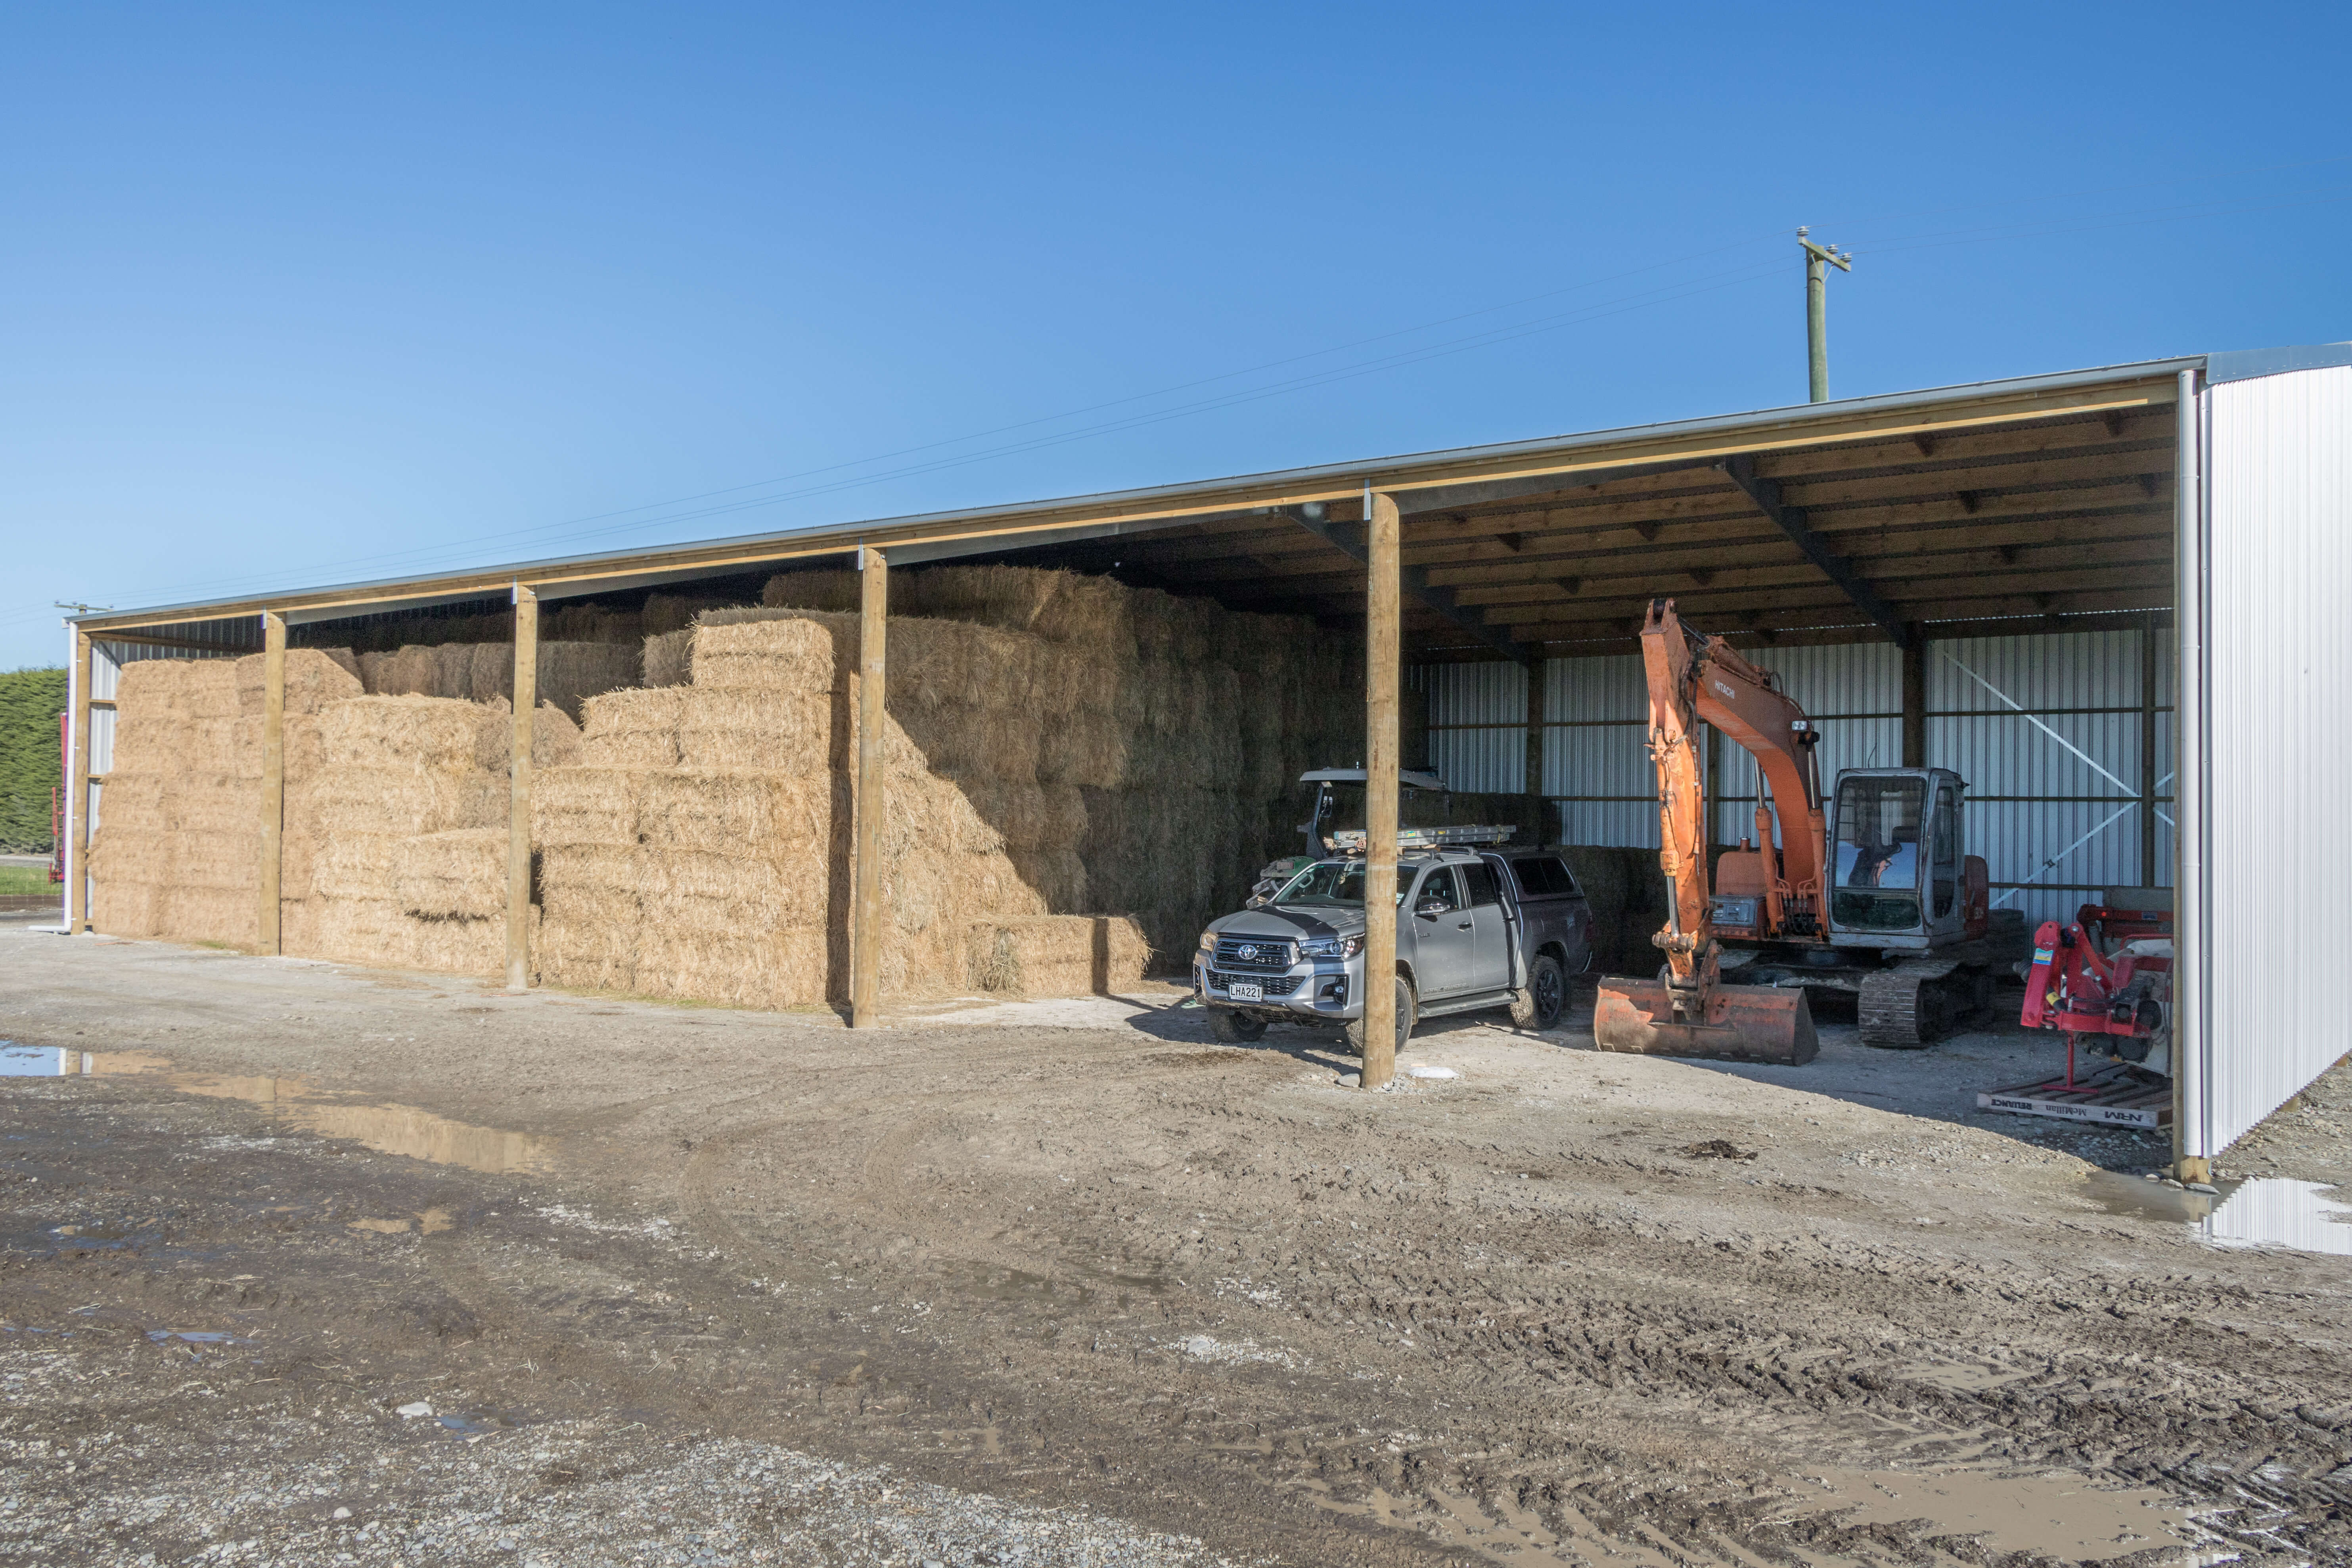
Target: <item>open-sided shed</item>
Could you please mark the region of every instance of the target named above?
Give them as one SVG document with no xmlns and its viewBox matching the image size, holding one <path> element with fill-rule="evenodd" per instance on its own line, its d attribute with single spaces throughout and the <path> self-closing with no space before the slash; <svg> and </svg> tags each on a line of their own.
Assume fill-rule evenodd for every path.
<svg viewBox="0 0 2352 1568">
<path fill-rule="evenodd" d="M 1656 840 L 1631 637 L 1649 600 L 1673 596 L 1687 618 L 1748 647 L 1826 727 L 1824 771 L 1870 762 L 1954 766 L 1972 782 L 1971 832 L 2001 898 L 2041 919 L 2118 886 L 2177 887 L 2179 952 L 2178 1150 L 2193 1172 L 2346 1049 L 2344 1019 L 2313 976 L 2309 933 L 2352 861 L 2352 831 L 2329 788 L 2341 772 L 2333 716 L 2345 678 L 2326 653 L 2352 568 L 2352 346 L 2329 346 L 2180 359 L 1099 495 L 81 617 L 73 622 L 77 736 L 68 925 L 88 924 L 80 846 L 103 806 L 112 673 L 135 658 L 268 651 L 367 617 L 428 635 L 434 618 L 513 607 L 515 722 L 509 973 L 527 976 L 532 644 L 543 612 L 742 583 L 790 563 L 864 567 L 868 628 L 879 628 L 890 570 L 942 561 L 1046 565 L 1365 629 L 1365 758 L 1377 771 L 1397 756 L 1401 683 L 1426 696 L 1431 761 L 1460 788 L 1534 796 L 1559 840 L 1627 845 Z M 1713 759 L 1720 837 L 1747 832 L 1755 777 L 1738 753 Z M 879 878 L 860 879 L 859 1012 L 871 1013 Z M 879 636 L 868 638 L 863 700 L 877 704 L 888 678 Z M 281 807 L 265 766 L 261 837 L 268 864 Z M 264 947 L 276 928 L 278 888 L 265 876 Z"/>
</svg>

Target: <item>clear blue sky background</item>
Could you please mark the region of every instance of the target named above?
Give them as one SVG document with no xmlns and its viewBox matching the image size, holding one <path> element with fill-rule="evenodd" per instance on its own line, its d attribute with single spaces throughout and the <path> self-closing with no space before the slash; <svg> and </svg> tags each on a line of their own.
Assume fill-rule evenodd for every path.
<svg viewBox="0 0 2352 1568">
<path fill-rule="evenodd" d="M 1801 402 L 1805 391 L 1797 223 L 1858 254 L 1832 287 L 1832 391 L 1852 395 L 2199 351 L 2352 338 L 2352 132 L 2342 85 L 2352 17 L 2344 5 L 1402 6 L 16 5 L 0 11 L 0 668 L 59 658 L 56 598 L 122 605 L 1150 483 Z M 737 485 L 740 510 L 655 504 Z"/>
</svg>

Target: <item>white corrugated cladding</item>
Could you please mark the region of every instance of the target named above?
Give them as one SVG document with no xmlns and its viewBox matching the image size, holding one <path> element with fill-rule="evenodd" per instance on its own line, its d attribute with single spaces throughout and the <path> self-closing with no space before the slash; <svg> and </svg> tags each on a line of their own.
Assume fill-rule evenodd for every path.
<svg viewBox="0 0 2352 1568">
<path fill-rule="evenodd" d="M 1527 671 L 1516 663 L 1497 662 L 1416 667 L 1410 671 L 1411 685 L 1427 696 L 1430 717 L 1427 764 L 1454 791 L 1517 794 L 1526 789 Z"/>
<path fill-rule="evenodd" d="M 2203 1083 L 2184 1088 L 2183 1153 L 2216 1155 L 2352 1047 L 2352 1028 L 2328 971 L 2335 920 L 2352 874 L 2352 817 L 2342 798 L 2352 767 L 2352 740 L 2341 720 L 2352 702 L 2352 673 L 2338 652 L 2346 605 L 2352 603 L 2352 368 L 2337 367 L 2225 382 L 2207 391 L 2207 587 L 2203 743 L 2189 752 L 2204 757 L 2202 944 L 2201 1050 L 2189 1058 Z"/>
<path fill-rule="evenodd" d="M 2021 909 L 2032 926 L 2048 919 L 2069 920 L 2081 904 L 2099 901 L 2107 888 L 2170 886 L 2173 761 L 2168 747 L 2170 631 L 2154 630 L 2154 690 L 2145 693 L 2150 631 L 2145 617 L 2136 624 L 2092 632 L 1929 641 L 1926 655 L 1927 762 L 1958 772 L 1967 782 L 1969 850 L 1986 858 L 1997 906 Z M 2158 746 L 2150 754 L 2141 736 L 2152 719 Z M 2158 825 L 2153 843 L 2142 826 L 2150 820 Z"/>
<path fill-rule="evenodd" d="M 2171 885 L 2173 633 L 2155 630 L 2153 693 L 2144 694 L 2149 621 L 2135 616 L 2099 631 L 1928 641 L 1926 659 L 1927 762 L 1958 771 L 1969 783 L 1970 852 L 1985 857 L 1998 905 L 2021 909 L 2031 923 L 2066 918 L 2110 888 Z M 1638 655 L 1550 659 L 1546 666 L 1543 789 L 1554 806 L 1560 842 L 1654 847 L 1658 840 L 1654 776 L 1645 746 L 1646 691 Z M 1902 654 L 1889 643 L 1748 649 L 1822 729 L 1820 760 L 1825 790 L 1843 769 L 1902 764 Z M 1412 677 L 1429 700 L 1432 765 L 1457 789 L 1510 793 L 1524 786 L 1525 680 L 1517 665 L 1423 666 Z M 1721 843 L 1754 837 L 1758 770 L 1744 749 L 1726 745 L 1718 761 L 1715 828 Z M 2151 759 L 2140 740 L 2152 706 L 2156 746 Z M 2158 824 L 2152 845 L 2141 828 L 2147 819 Z"/>
</svg>

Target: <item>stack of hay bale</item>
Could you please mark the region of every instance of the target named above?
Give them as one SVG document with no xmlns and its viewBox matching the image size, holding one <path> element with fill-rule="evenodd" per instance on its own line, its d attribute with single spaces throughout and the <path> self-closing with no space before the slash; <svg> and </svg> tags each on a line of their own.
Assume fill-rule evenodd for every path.
<svg viewBox="0 0 2352 1568">
<path fill-rule="evenodd" d="M 113 752 L 105 774 L 89 858 L 94 880 L 91 917 L 99 930 L 124 935 L 249 945 L 257 940 L 261 806 L 264 655 L 237 659 L 146 659 L 124 667 L 117 691 Z M 361 690 L 346 653 L 294 649 L 286 655 L 283 746 L 289 793 L 318 766 L 322 710 Z M 299 900 L 310 868 L 289 841 L 281 871 L 281 889 Z"/>
<path fill-rule="evenodd" d="M 404 647 L 358 655 L 360 672 L 367 695 L 419 696 L 478 702 L 512 701 L 514 646 L 509 641 L 479 641 Z M 576 721 L 587 697 L 637 685 L 642 669 L 637 646 L 601 642 L 548 641 L 540 644 L 537 674 L 540 699 Z"/>
<path fill-rule="evenodd" d="M 1131 913 L 1164 962 L 1181 962 L 1202 922 L 1239 907 L 1260 865 L 1298 849 L 1299 773 L 1313 767 L 1358 765 L 1362 749 L 1361 657 L 1357 638 L 1299 617 L 1247 614 L 1100 577 L 1010 566 L 916 570 L 892 575 L 889 710 L 920 746 L 941 726 L 1013 731 L 992 741 L 982 755 L 923 746 L 933 771 L 961 784 L 985 821 L 1017 837 L 1020 818 L 1004 808 L 1026 782 L 1026 744 L 1037 745 L 1037 778 L 1048 790 L 1075 789 L 1078 800 L 1054 821 L 1055 842 L 1075 851 L 1076 867 L 1034 884 L 1055 913 L 1087 909 Z M 1030 668 L 1045 673 L 1008 705 L 984 716 L 960 710 L 908 628 L 942 624 L 984 626 L 1024 641 Z M 784 574 L 766 584 L 765 604 L 840 613 L 857 602 L 855 573 Z M 648 679 L 676 658 L 648 644 Z"/>
<path fill-rule="evenodd" d="M 509 757 L 513 717 L 506 703 L 402 696 L 354 698 L 327 705 L 318 716 L 317 763 L 288 797 L 286 882 L 289 897 L 303 896 L 285 912 L 285 943 L 288 952 L 446 972 L 493 975 L 504 970 L 509 805 Z M 577 756 L 578 731 L 559 710 L 544 705 L 534 718 L 534 765 L 557 767 Z"/>
<path fill-rule="evenodd" d="M 579 766 L 550 772 L 537 782 L 535 835 L 542 846 L 541 968 L 551 983 L 774 1007 L 838 1000 L 847 986 L 856 693 L 855 617 L 744 609 L 709 614 L 699 627 L 653 640 L 648 665 L 667 684 L 591 700 Z M 1055 921 L 1034 881 L 1084 874 L 1053 836 L 1075 830 L 1076 791 L 1052 795 L 1035 781 L 1035 743 L 995 705 L 1007 682 L 1027 689 L 1026 641 L 972 626 L 906 624 L 900 653 L 938 671 L 927 710 L 909 689 L 911 723 L 894 712 L 885 748 L 890 775 L 884 837 L 886 914 L 891 928 L 881 976 L 885 992 L 898 995 L 1068 984 L 1066 952 L 1082 953 L 1087 990 L 1130 984 L 1141 974 L 1141 939 L 1118 922 Z M 1020 856 L 956 783 L 929 767 L 917 736 L 974 778 L 989 768 L 1002 810 L 1023 818 Z M 980 706 L 945 701 L 948 684 L 991 696 Z"/>
</svg>

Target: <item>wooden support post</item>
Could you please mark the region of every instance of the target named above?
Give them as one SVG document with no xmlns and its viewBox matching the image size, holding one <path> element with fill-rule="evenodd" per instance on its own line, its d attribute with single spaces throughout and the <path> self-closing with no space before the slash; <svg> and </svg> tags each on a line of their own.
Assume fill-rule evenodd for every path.
<svg viewBox="0 0 2352 1568">
<path fill-rule="evenodd" d="M 1902 765 L 1907 768 L 1927 767 L 1926 719 L 1926 643 L 1918 626 L 1913 626 L 1909 640 L 1901 647 L 1902 666 Z"/>
<path fill-rule="evenodd" d="M 1366 1090 L 1384 1088 L 1394 1079 L 1398 1022 L 1396 1013 L 1399 787 L 1402 558 L 1400 513 L 1393 497 L 1375 491 L 1369 499 L 1368 572 L 1366 851 L 1366 916 L 1363 1013 L 1365 1046 L 1360 1083 Z"/>
<path fill-rule="evenodd" d="M 2160 887 L 2159 875 L 2169 868 L 2159 868 L 2158 861 L 2158 663 L 2157 656 L 2158 618 L 2152 612 L 2143 617 L 2140 632 L 2140 804 L 2139 887 Z"/>
<path fill-rule="evenodd" d="M 1525 766 L 1525 791 L 1535 828 L 1535 842 L 1539 845 L 1550 841 L 1550 825 L 1543 782 L 1543 763 L 1545 734 L 1547 661 L 1539 654 L 1527 665 L 1527 724 Z"/>
<path fill-rule="evenodd" d="M 284 700 L 286 650 L 286 622 L 279 614 L 263 611 L 264 651 L 264 696 L 257 952 L 266 956 L 281 953 L 281 884 L 284 808 Z"/>
<path fill-rule="evenodd" d="M 883 914 L 884 866 L 882 842 L 886 801 L 887 563 L 881 552 L 860 546 L 861 612 L 859 637 L 859 690 L 855 831 L 856 862 L 854 923 L 851 944 L 851 1027 L 861 1028 L 878 1026 Z"/>
<path fill-rule="evenodd" d="M 88 848 L 90 841 L 91 701 L 92 643 L 87 633 L 76 628 L 70 728 L 72 754 L 68 810 L 66 931 L 70 935 L 89 930 Z"/>
<path fill-rule="evenodd" d="M 526 991 L 530 984 L 530 920 L 531 887 L 531 811 L 533 721 L 537 703 L 536 686 L 539 618 L 535 590 L 518 583 L 513 585 L 514 658 L 510 752 L 510 809 L 508 881 L 506 984 L 509 992 Z"/>
</svg>

